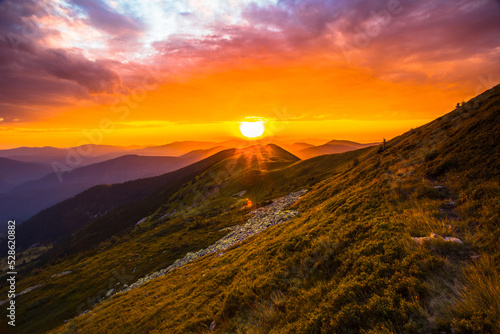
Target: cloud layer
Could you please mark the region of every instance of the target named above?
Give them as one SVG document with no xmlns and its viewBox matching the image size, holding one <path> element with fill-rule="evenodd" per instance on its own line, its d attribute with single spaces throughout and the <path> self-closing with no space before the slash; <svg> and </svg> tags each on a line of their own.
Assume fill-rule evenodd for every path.
<svg viewBox="0 0 500 334">
<path fill-rule="evenodd" d="M 426 0 L 420 1 L 398 0 L 370 1 L 366 0 L 336 1 L 313 0 L 247 1 L 218 1 L 198 0 L 162 2 L 155 1 L 25 0 L 5 0 L 0 3 L 0 117 L 4 124 L 15 121 L 35 121 L 58 106 L 69 106 L 81 100 L 101 101 L 102 97 L 126 94 L 142 79 L 145 66 L 157 66 L 160 75 L 167 83 L 180 76 L 213 73 L 229 67 L 262 66 L 290 67 L 319 65 L 342 69 L 350 68 L 361 69 L 379 80 L 428 84 L 444 87 L 467 87 L 472 90 L 480 84 L 480 76 L 498 75 L 500 68 L 500 6 L 497 0 Z"/>
</svg>

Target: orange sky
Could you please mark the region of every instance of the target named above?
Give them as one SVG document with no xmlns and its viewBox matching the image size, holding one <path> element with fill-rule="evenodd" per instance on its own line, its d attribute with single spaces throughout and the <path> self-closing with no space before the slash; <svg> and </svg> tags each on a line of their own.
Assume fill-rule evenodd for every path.
<svg viewBox="0 0 500 334">
<path fill-rule="evenodd" d="M 127 12 L 120 10 L 120 2 L 101 2 L 91 9 L 80 4 L 58 8 L 43 1 L 39 9 L 42 14 L 29 16 L 41 29 L 0 42 L 0 46 L 9 61 L 2 67 L 6 80 L 0 80 L 4 96 L 0 106 L 0 148 L 20 146 L 77 146 L 84 143 L 123 145 L 154 145 L 179 140 L 223 140 L 239 136 L 238 123 L 250 115 L 267 119 L 265 135 L 291 141 L 306 138 L 343 139 L 363 142 L 381 141 L 428 122 L 452 110 L 457 102 L 468 99 L 494 85 L 496 79 L 491 72 L 499 65 L 491 61 L 500 54 L 498 37 L 488 33 L 486 28 L 499 28 L 488 16 L 477 17 L 492 10 L 492 3 L 463 1 L 464 7 L 438 5 L 452 13 L 438 15 L 428 1 L 418 4 L 403 2 L 392 12 L 384 0 L 370 4 L 382 17 L 370 16 L 368 8 L 354 12 L 349 2 L 340 2 L 331 8 L 312 0 L 309 7 L 287 4 L 277 6 L 264 2 L 252 5 L 242 3 L 240 7 L 219 7 L 204 1 L 190 9 L 191 21 L 174 21 L 171 34 L 161 37 L 154 23 L 162 17 L 138 15 L 139 7 Z M 237 12 L 241 21 L 213 17 L 220 11 Z M 16 24 L 13 7 L 4 9 L 4 21 Z M 469 22 L 468 32 L 461 35 L 463 44 L 457 38 L 457 30 L 464 26 L 463 22 Z M 78 6 L 81 19 L 70 20 L 65 16 Z M 100 24 L 95 17 L 107 17 L 107 25 Z M 44 40 L 49 47 L 39 44 L 29 48 L 36 40 Z M 18 59 L 23 57 L 26 68 L 20 68 Z M 360 44 L 360 36 L 369 38 L 367 44 Z M 379 21 L 374 32 L 367 29 Z M 486 26 L 484 32 L 478 22 Z M 49 26 L 58 27 L 57 33 Z M 384 13 L 389 14 L 382 22 Z"/>
</svg>

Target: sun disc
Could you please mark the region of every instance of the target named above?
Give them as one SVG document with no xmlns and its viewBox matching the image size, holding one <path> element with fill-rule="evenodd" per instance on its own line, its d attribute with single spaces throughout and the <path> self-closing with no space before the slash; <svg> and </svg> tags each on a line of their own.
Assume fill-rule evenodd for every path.
<svg viewBox="0 0 500 334">
<path fill-rule="evenodd" d="M 246 137 L 251 138 L 255 138 L 261 136 L 264 132 L 265 128 L 264 126 L 264 122 L 260 121 L 257 121 L 253 122 L 241 122 L 240 126 L 239 126 L 241 134 Z"/>
</svg>

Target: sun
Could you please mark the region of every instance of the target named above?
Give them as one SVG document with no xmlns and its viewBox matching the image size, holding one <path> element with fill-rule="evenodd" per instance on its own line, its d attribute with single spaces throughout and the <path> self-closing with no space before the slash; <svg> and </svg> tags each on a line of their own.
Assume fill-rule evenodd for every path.
<svg viewBox="0 0 500 334">
<path fill-rule="evenodd" d="M 241 122 L 239 128 L 242 135 L 249 138 L 255 138 L 261 136 L 264 132 L 265 128 L 264 123 L 264 121 L 258 120 L 260 121 L 245 122 Z"/>
</svg>

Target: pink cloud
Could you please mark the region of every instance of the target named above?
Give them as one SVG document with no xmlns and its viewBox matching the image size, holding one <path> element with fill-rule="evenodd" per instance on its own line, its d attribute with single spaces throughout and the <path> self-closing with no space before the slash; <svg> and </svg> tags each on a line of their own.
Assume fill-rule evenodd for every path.
<svg viewBox="0 0 500 334">
<path fill-rule="evenodd" d="M 431 82 L 435 84 L 475 86 L 478 76 L 500 73 L 500 30 L 498 1 L 448 0 L 401 1 L 393 0 L 369 1 L 280 0 L 276 5 L 259 5 L 252 3 L 241 9 L 241 17 L 230 24 L 204 8 L 202 12 L 178 12 L 183 28 L 147 46 L 142 38 L 149 33 L 148 17 L 138 18 L 129 13 L 119 12 L 100 1 L 72 0 L 69 7 L 60 8 L 49 1 L 7 0 L 0 3 L 0 107 L 5 112 L 0 117 L 7 119 L 17 111 L 20 119 L 32 114 L 33 106 L 66 103 L 71 103 L 72 99 L 91 99 L 93 94 L 106 94 L 125 91 L 139 80 L 146 64 L 160 64 L 161 75 L 214 67 L 223 67 L 225 63 L 248 59 L 281 65 L 291 61 L 309 61 L 314 58 L 318 61 L 331 62 L 332 66 L 350 66 L 368 68 L 374 75 L 388 81 Z M 202 36 L 198 31 L 207 31 Z M 384 14 L 389 13 L 388 21 Z"/>
</svg>

